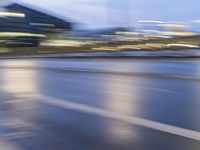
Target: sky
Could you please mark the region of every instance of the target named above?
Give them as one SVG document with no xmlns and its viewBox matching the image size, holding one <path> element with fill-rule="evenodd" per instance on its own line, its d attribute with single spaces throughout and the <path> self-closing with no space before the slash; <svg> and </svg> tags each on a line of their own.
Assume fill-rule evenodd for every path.
<svg viewBox="0 0 200 150">
<path fill-rule="evenodd" d="M 196 20 L 200 20 L 200 10 L 199 12 L 200 0 L 11 0 L 17 2 L 24 3 L 29 5 L 33 5 L 42 9 L 44 9 L 65 19 L 72 19 L 76 21 L 80 22 L 90 27 L 99 27 L 114 26 L 112 25 L 119 26 L 133 26 L 139 20 L 158 20 L 174 22 L 187 21 Z"/>
</svg>

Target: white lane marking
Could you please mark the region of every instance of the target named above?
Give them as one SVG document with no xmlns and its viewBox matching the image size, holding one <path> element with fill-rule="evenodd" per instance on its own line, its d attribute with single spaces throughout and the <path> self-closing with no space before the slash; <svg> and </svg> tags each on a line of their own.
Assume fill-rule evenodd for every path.
<svg viewBox="0 0 200 150">
<path fill-rule="evenodd" d="M 179 93 L 171 90 L 157 88 L 140 88 L 143 89 L 155 91 L 168 93 L 177 94 Z"/>
<path fill-rule="evenodd" d="M 127 122 L 128 123 L 144 127 L 153 129 L 159 131 L 172 134 L 195 140 L 200 141 L 200 132 L 182 128 L 153 121 L 136 117 L 135 117 L 128 115 L 121 114 L 107 110 L 87 105 L 74 102 L 66 100 L 62 100 L 49 97 L 48 96 L 38 95 L 37 97 L 39 98 L 41 102 L 52 105 L 61 107 L 66 109 L 75 110 L 81 112 L 87 113 L 95 115 L 102 117 L 116 119 Z"/>
<path fill-rule="evenodd" d="M 177 75 L 169 75 L 169 76 L 177 78 L 186 79 L 200 79 L 200 77 L 198 76 L 191 76 Z"/>
</svg>

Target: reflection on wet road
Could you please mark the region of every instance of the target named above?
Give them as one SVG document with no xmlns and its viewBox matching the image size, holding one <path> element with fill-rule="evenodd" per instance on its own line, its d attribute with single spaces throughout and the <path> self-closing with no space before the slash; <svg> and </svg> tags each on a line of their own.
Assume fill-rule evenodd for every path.
<svg viewBox="0 0 200 150">
<path fill-rule="evenodd" d="M 0 146 L 10 150 L 103 150 L 144 150 L 148 149 L 153 150 L 199 150 L 200 146 L 200 63 L 198 60 L 160 60 L 102 59 L 93 60 L 91 59 L 79 60 L 75 59 L 67 60 L 60 59 L 20 60 L 0 60 Z"/>
</svg>

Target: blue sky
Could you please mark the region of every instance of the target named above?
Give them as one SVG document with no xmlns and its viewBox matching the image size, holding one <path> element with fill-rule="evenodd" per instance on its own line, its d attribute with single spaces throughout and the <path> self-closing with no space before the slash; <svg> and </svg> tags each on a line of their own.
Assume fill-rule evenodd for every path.
<svg viewBox="0 0 200 150">
<path fill-rule="evenodd" d="M 12 0 L 17 1 L 23 3 L 35 5 L 37 7 L 43 8 L 61 16 L 65 18 L 69 17 L 79 21 L 87 24 L 91 27 L 100 27 L 112 25 L 126 25 L 133 26 L 137 20 L 141 20 L 145 19 L 150 20 L 177 21 L 181 21 L 200 20 L 200 12 L 199 8 L 200 0 Z"/>
</svg>

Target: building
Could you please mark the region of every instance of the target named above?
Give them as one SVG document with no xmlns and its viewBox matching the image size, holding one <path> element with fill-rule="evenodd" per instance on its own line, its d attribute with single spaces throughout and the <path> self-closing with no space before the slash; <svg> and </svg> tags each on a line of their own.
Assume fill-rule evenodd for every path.
<svg viewBox="0 0 200 150">
<path fill-rule="evenodd" d="M 45 13 L 39 11 L 16 3 L 11 3 L 8 5 L 4 6 L 4 11 L 0 12 L 0 45 L 8 44 L 9 45 L 29 45 L 34 46 L 39 44 L 40 40 L 50 34 L 58 33 L 71 30 L 72 28 L 72 23 Z"/>
</svg>

